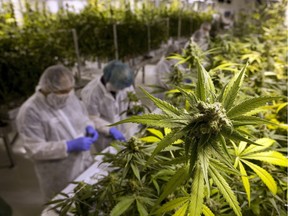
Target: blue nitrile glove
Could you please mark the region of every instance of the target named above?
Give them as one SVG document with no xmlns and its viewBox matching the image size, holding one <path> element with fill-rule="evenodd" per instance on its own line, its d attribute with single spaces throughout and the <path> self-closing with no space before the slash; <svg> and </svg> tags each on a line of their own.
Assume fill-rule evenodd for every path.
<svg viewBox="0 0 288 216">
<path fill-rule="evenodd" d="M 186 83 L 192 83 L 192 80 L 188 78 L 185 78 L 184 81 Z"/>
<path fill-rule="evenodd" d="M 127 141 L 126 140 L 124 136 L 117 128 L 113 127 L 111 129 L 110 127 L 109 133 L 113 136 L 115 140 L 123 141 Z"/>
<path fill-rule="evenodd" d="M 94 143 L 98 138 L 99 137 L 98 133 L 93 127 L 89 125 L 89 126 L 86 127 L 86 136 L 92 138 L 92 139 Z"/>
<path fill-rule="evenodd" d="M 93 143 L 93 139 L 89 137 L 82 137 L 68 141 L 67 142 L 67 152 L 80 151 L 86 151 L 90 150 L 90 148 Z"/>
</svg>

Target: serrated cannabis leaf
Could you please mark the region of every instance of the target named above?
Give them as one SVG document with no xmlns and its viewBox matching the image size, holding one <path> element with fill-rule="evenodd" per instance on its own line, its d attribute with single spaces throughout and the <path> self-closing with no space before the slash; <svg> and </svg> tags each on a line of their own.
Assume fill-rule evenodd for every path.
<svg viewBox="0 0 288 216">
<path fill-rule="evenodd" d="M 268 102 L 279 99 L 284 98 L 282 97 L 257 97 L 259 98 L 254 98 L 248 99 L 238 104 L 232 108 L 227 112 L 227 116 L 232 119 L 236 117 L 240 116 L 252 111 L 253 110 L 265 105 Z"/>
<path fill-rule="evenodd" d="M 132 204 L 135 200 L 135 198 L 133 197 L 122 197 L 120 202 L 117 203 L 117 204 L 112 210 L 110 214 L 110 216 L 119 216 L 123 214 L 121 213 L 124 213 Z"/>
<path fill-rule="evenodd" d="M 228 203 L 232 208 L 237 216 L 242 216 L 241 209 L 239 206 L 239 204 L 235 195 L 230 187 L 226 181 L 223 177 L 217 170 L 212 167 L 209 167 L 209 173 L 215 183 L 220 191 L 221 192 Z"/>
<path fill-rule="evenodd" d="M 273 194 L 275 195 L 277 191 L 277 186 L 275 181 L 271 175 L 265 170 L 257 165 L 250 162 L 246 160 L 242 159 L 242 162 L 249 166 L 261 179 L 266 185 Z"/>
</svg>

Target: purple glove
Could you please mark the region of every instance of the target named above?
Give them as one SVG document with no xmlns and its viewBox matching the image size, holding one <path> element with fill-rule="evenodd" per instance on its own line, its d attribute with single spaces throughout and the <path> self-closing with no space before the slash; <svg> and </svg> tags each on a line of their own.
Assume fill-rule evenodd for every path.
<svg viewBox="0 0 288 216">
<path fill-rule="evenodd" d="M 91 149 L 90 148 L 94 141 L 93 142 L 93 138 L 87 137 L 82 137 L 68 141 L 67 142 L 67 152 L 87 151 Z"/>
<path fill-rule="evenodd" d="M 93 142 L 95 142 L 98 138 L 99 137 L 98 133 L 93 127 L 89 125 L 89 126 L 86 127 L 86 137 L 88 137 L 92 138 Z"/>
<path fill-rule="evenodd" d="M 117 128 L 113 127 L 111 128 L 110 128 L 109 132 L 113 137 L 115 140 L 123 141 L 127 141 L 126 140 L 124 136 Z"/>
</svg>

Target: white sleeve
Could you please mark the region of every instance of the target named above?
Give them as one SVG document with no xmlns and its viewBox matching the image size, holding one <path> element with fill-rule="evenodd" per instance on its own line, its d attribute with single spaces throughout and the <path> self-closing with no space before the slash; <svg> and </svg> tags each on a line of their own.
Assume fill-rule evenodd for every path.
<svg viewBox="0 0 288 216">
<path fill-rule="evenodd" d="M 18 131 L 23 142 L 23 144 L 28 155 L 31 159 L 36 160 L 62 159 L 68 156 L 67 149 L 67 145 L 65 140 L 57 141 L 47 141 L 47 140 L 42 123 L 41 118 L 36 112 L 33 112 L 33 109 L 29 108 L 20 109 L 19 113 L 17 117 L 17 125 Z"/>
<path fill-rule="evenodd" d="M 111 123 L 103 119 L 96 115 L 91 115 L 89 116 L 91 120 L 92 120 L 97 131 L 106 135 L 109 135 L 109 131 L 110 127 L 107 125 L 111 124 Z"/>
</svg>

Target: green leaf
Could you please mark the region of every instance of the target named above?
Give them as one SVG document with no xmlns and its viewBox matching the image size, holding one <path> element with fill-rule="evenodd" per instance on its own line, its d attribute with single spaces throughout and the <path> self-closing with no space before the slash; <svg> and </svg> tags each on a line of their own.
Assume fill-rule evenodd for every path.
<svg viewBox="0 0 288 216">
<path fill-rule="evenodd" d="M 157 145 L 157 146 L 152 153 L 150 158 L 148 160 L 147 164 L 151 163 L 156 154 L 157 154 L 162 150 L 180 138 L 184 135 L 184 132 L 180 131 L 173 131 L 163 138 Z"/>
<path fill-rule="evenodd" d="M 58 194 L 61 195 L 67 198 L 70 198 L 69 195 L 62 192 Z M 83 183 L 84 182 L 72 182 L 70 183 L 79 185 Z"/>
<path fill-rule="evenodd" d="M 250 196 L 250 185 L 248 177 L 245 169 L 242 163 L 241 162 L 240 160 L 239 162 L 239 168 L 241 175 L 242 182 L 247 195 L 247 199 L 250 207 L 251 194 Z"/>
<path fill-rule="evenodd" d="M 154 179 L 152 179 L 153 184 L 157 191 L 157 195 L 161 194 L 160 193 L 160 188 L 158 182 Z"/>
<path fill-rule="evenodd" d="M 257 165 L 250 162 L 246 160 L 241 159 L 241 161 L 245 163 L 247 165 L 256 173 L 269 189 L 274 195 L 277 193 L 277 186 L 275 181 L 271 175 L 265 170 Z"/>
<path fill-rule="evenodd" d="M 134 174 L 139 181 L 141 181 L 140 177 L 140 173 L 138 167 L 136 166 L 132 163 L 130 165 L 132 169 Z"/>
<path fill-rule="evenodd" d="M 168 115 L 171 116 L 177 116 L 181 115 L 183 111 L 180 110 L 169 103 L 160 99 L 159 99 L 148 93 L 145 89 L 140 87 L 140 88 L 143 92 L 149 99 L 155 103 L 155 105 Z M 169 127 L 168 125 L 167 127 Z"/>
<path fill-rule="evenodd" d="M 164 134 L 165 136 L 170 133 L 171 133 L 171 129 L 166 127 L 164 129 Z"/>
<path fill-rule="evenodd" d="M 120 202 L 117 203 L 117 204 L 112 210 L 110 214 L 110 216 L 119 216 L 123 213 L 131 206 L 135 199 L 134 197 L 122 197 Z"/>
<path fill-rule="evenodd" d="M 276 203 L 274 198 L 270 198 L 269 200 L 273 206 L 276 210 L 278 215 L 287 215 L 287 211 L 284 211 L 286 212 L 281 214 L 279 211 L 279 205 Z"/>
<path fill-rule="evenodd" d="M 226 181 L 220 173 L 214 168 L 210 166 L 209 169 L 209 173 L 213 180 L 217 186 L 219 190 L 223 195 L 226 200 L 233 210 L 237 216 L 242 216 L 241 209 L 239 206 L 239 204 L 235 195 L 230 187 Z"/>
<path fill-rule="evenodd" d="M 166 203 L 162 206 L 156 211 L 152 214 L 159 214 L 167 212 L 172 210 L 178 208 L 184 204 L 188 202 L 189 198 L 190 197 L 179 197 L 181 198 L 177 198 Z"/>
<path fill-rule="evenodd" d="M 185 156 L 180 157 L 180 156 L 174 159 L 171 159 L 168 161 L 163 162 L 164 165 L 171 165 L 182 164 L 186 162 L 187 161 L 187 157 Z"/>
<path fill-rule="evenodd" d="M 234 126 L 242 126 L 249 125 L 270 124 L 278 126 L 278 124 L 276 124 L 270 121 L 254 116 L 240 116 L 236 117 L 235 116 L 232 120 L 231 118 L 233 125 Z"/>
<path fill-rule="evenodd" d="M 199 152 L 198 150 L 198 156 L 200 164 L 202 169 L 202 173 L 204 177 L 208 192 L 208 197 L 210 194 L 210 190 L 209 183 L 210 185 L 209 181 L 208 172 L 209 160 L 210 156 L 208 152 L 209 151 L 208 148 L 203 148 L 203 146 Z"/>
<path fill-rule="evenodd" d="M 154 135 L 160 138 L 160 139 L 164 139 L 162 138 L 164 137 L 161 131 L 153 128 L 147 128 L 147 132 L 148 131 Z"/>
<path fill-rule="evenodd" d="M 279 99 L 284 98 L 282 97 L 260 97 L 256 98 L 252 98 L 244 101 L 230 109 L 227 113 L 227 115 L 228 117 L 233 119 L 233 118 L 247 113 L 253 110 L 259 108 L 257 107 L 263 106 L 268 102 Z"/>
<path fill-rule="evenodd" d="M 242 153 L 242 155 L 250 154 L 250 153 L 263 150 L 269 147 L 275 143 L 275 140 L 268 138 L 263 138 L 259 139 L 255 141 L 258 145 L 251 145 L 245 149 L 244 150 Z"/>
<path fill-rule="evenodd" d="M 255 153 L 243 156 L 240 158 L 254 160 L 258 160 L 270 163 L 276 165 L 287 167 L 288 167 L 288 160 L 285 156 L 278 152 L 274 151 L 266 151 L 268 152 L 263 152 Z"/>
<path fill-rule="evenodd" d="M 174 213 L 173 216 L 181 216 L 186 215 L 186 212 L 188 207 L 188 203 L 186 203 Z"/>
<path fill-rule="evenodd" d="M 186 90 L 176 86 L 174 87 L 176 88 L 184 95 L 186 99 L 189 103 L 191 107 L 192 108 L 196 107 L 195 106 L 198 102 L 198 100 L 195 94 L 190 90 L 191 91 L 186 91 Z"/>
<path fill-rule="evenodd" d="M 236 175 L 240 175 L 239 171 L 235 168 L 233 166 L 229 166 L 229 167 L 225 165 L 218 160 L 211 158 L 210 157 L 210 162 L 209 166 L 212 166 L 216 169 L 220 171 L 226 172 L 229 173 Z"/>
<path fill-rule="evenodd" d="M 61 208 L 61 211 L 60 216 L 66 216 L 71 207 L 73 203 L 74 202 L 68 202 L 70 203 L 66 203 L 68 204 L 62 207 L 64 208 Z"/>
<path fill-rule="evenodd" d="M 210 72 L 213 72 L 219 70 L 231 71 L 235 71 L 237 69 L 234 67 L 230 67 L 233 66 L 237 66 L 240 64 L 232 63 L 227 62 L 229 63 L 223 63 L 217 66 L 210 70 Z"/>
<path fill-rule="evenodd" d="M 211 155 L 215 156 L 219 161 L 224 163 L 229 167 L 233 169 L 235 167 L 232 164 L 230 159 L 228 158 L 230 157 L 226 157 L 226 155 L 222 150 L 222 148 L 218 145 L 213 144 L 212 146 L 211 144 Z M 217 142 L 215 141 L 211 141 L 215 143 Z"/>
<path fill-rule="evenodd" d="M 169 125 L 169 124 L 172 125 L 170 124 L 175 124 L 174 127 L 185 126 L 191 122 L 194 118 L 191 116 L 185 116 L 187 115 L 183 116 L 175 117 L 171 118 L 170 116 L 170 119 L 166 119 L 165 122 L 166 123 Z M 179 118 L 180 117 L 182 118 Z"/>
<path fill-rule="evenodd" d="M 162 140 L 154 136 L 148 136 L 140 138 L 140 140 L 148 143 L 152 143 L 161 141 Z"/>
<path fill-rule="evenodd" d="M 196 164 L 198 160 L 198 149 L 199 143 L 197 143 L 194 139 L 189 143 L 188 141 L 187 143 L 191 145 L 190 148 L 191 148 L 190 151 L 191 152 L 190 155 L 190 163 L 189 172 L 192 173 Z M 189 155 L 187 152 L 186 156 L 189 157 Z M 191 139 L 188 136 L 185 138 Z M 185 143 L 186 145 L 186 141 Z"/>
<path fill-rule="evenodd" d="M 50 202 L 45 203 L 45 205 L 49 205 L 49 206 L 53 204 L 60 203 L 62 203 L 64 201 L 69 199 L 70 198 L 66 199 L 68 198 L 62 198 L 64 199 L 59 199 L 48 201 Z"/>
<path fill-rule="evenodd" d="M 148 213 L 145 207 L 142 203 L 137 200 L 136 201 L 137 209 L 140 216 L 148 216 Z"/>
<path fill-rule="evenodd" d="M 197 60 L 197 68 L 198 80 L 196 86 L 196 94 L 200 100 L 206 102 L 206 101 L 209 97 L 211 100 L 212 103 L 213 97 L 212 95 L 215 94 L 215 90 L 214 85 L 210 76 L 206 70 L 200 63 L 198 59 Z"/>
<path fill-rule="evenodd" d="M 211 210 L 205 205 L 203 204 L 202 208 L 203 207 L 202 213 L 206 216 L 215 216 Z"/>
<path fill-rule="evenodd" d="M 247 142 L 245 142 L 241 141 L 239 144 L 238 151 L 238 155 L 235 156 L 241 155 L 241 154 L 245 149 L 247 145 Z"/>
<path fill-rule="evenodd" d="M 191 199 L 189 209 L 189 214 L 192 216 L 200 216 L 202 212 L 202 207 L 204 195 L 204 181 L 203 174 L 202 170 L 199 165 L 196 165 L 196 167 L 192 180 L 192 184 Z"/>
<path fill-rule="evenodd" d="M 221 132 L 223 136 L 232 140 L 241 141 L 247 142 L 251 144 L 260 145 L 250 140 L 245 137 L 240 133 L 238 131 L 234 130 L 232 132 L 225 128 L 222 128 Z"/>
<path fill-rule="evenodd" d="M 226 87 L 227 87 L 229 83 L 228 83 L 224 86 L 225 87 L 221 89 L 219 93 L 217 98 L 219 102 L 222 102 L 223 100 L 224 95 Z"/>
<path fill-rule="evenodd" d="M 288 102 L 284 102 L 286 103 L 281 103 L 277 109 L 276 112 L 278 114 L 280 110 L 287 106 L 288 104 Z"/>
<path fill-rule="evenodd" d="M 141 116 L 133 116 L 123 120 L 117 122 L 110 125 L 108 126 L 113 126 L 125 123 L 129 123 L 129 122 L 142 124 L 145 125 L 156 127 L 166 127 L 173 128 L 182 126 L 184 124 L 177 124 L 177 122 L 171 122 L 171 117 L 167 116 L 168 115 L 154 114 L 144 114 Z"/>
<path fill-rule="evenodd" d="M 189 170 L 187 166 L 184 166 L 178 170 L 171 178 L 167 184 L 166 184 L 162 193 L 158 199 L 156 203 L 156 205 L 157 205 L 170 194 L 175 191 L 177 187 L 178 187 L 184 182 L 188 179 L 189 175 L 188 169 Z"/>
<path fill-rule="evenodd" d="M 246 65 L 242 68 L 240 72 L 233 77 L 228 84 L 225 89 L 222 100 L 223 100 L 222 103 L 227 112 L 228 111 L 232 108 L 232 107 L 239 91 L 244 79 L 245 71 L 248 64 L 247 62 Z"/>
<path fill-rule="evenodd" d="M 226 156 L 231 160 L 231 157 L 228 151 L 226 142 L 224 136 L 221 134 L 219 134 L 219 138 L 220 138 L 219 142 L 221 145 L 222 149 L 223 149 Z"/>
</svg>

